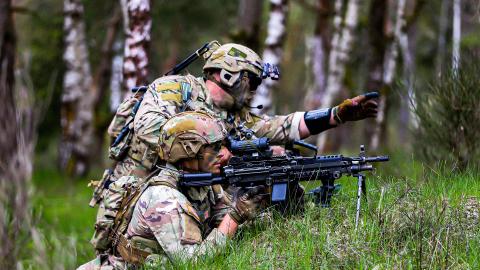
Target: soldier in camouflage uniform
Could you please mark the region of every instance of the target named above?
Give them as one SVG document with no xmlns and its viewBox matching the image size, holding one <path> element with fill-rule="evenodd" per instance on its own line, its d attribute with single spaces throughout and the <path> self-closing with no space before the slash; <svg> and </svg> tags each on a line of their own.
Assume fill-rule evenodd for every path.
<svg viewBox="0 0 480 270">
<path fill-rule="evenodd" d="M 114 242 L 113 247 L 107 256 L 100 256 L 95 260 L 83 265 L 78 269 L 123 269 L 137 266 L 145 262 L 155 260 L 162 264 L 165 260 L 190 259 L 213 253 L 224 246 L 228 237 L 233 237 L 239 224 L 254 217 L 263 206 L 266 198 L 263 187 L 240 189 L 233 197 L 233 204 L 227 215 L 223 216 L 219 226 L 214 228 L 209 227 L 208 219 L 213 215 L 212 206 L 216 199 L 211 187 L 181 188 L 178 184 L 178 168 L 191 172 L 206 172 L 219 173 L 221 165 L 226 161 L 224 155 L 220 152 L 222 141 L 226 136 L 226 131 L 221 121 L 203 113 L 197 112 L 186 112 L 175 115 L 165 122 L 164 127 L 159 134 L 159 156 L 166 161 L 165 168 L 158 174 L 138 185 L 123 201 L 128 201 L 117 216 L 113 233 Z M 143 181 L 137 178 L 136 183 Z"/>
<path fill-rule="evenodd" d="M 258 116 L 250 112 L 250 103 L 258 86 L 262 82 L 263 63 L 259 56 L 249 48 L 238 44 L 224 44 L 206 56 L 206 63 L 203 68 L 205 76 L 201 78 L 196 78 L 191 75 L 182 76 L 178 75 L 161 77 L 150 84 L 133 122 L 134 133 L 127 156 L 115 168 L 113 174 L 114 179 L 124 175 L 134 175 L 143 176 L 149 173 L 154 166 L 159 160 L 157 153 L 158 143 L 158 136 L 163 125 L 168 118 L 182 111 L 205 111 L 225 121 L 229 131 L 243 122 L 247 128 L 251 129 L 256 137 L 266 137 L 270 138 L 271 143 L 281 145 L 293 140 L 305 138 L 341 124 L 347 121 L 353 121 L 376 116 L 377 104 L 375 100 L 367 100 L 363 95 L 345 101 L 337 107 L 305 112 L 295 112 L 287 115 L 270 117 L 266 115 Z M 124 123 L 125 113 L 138 99 L 134 96 L 120 107 L 109 129 L 109 134 L 113 137 L 117 136 L 121 127 L 116 122 Z"/>
<path fill-rule="evenodd" d="M 154 81 L 143 96 L 136 94 L 123 102 L 109 128 L 109 135 L 116 137 L 125 123 L 132 119 L 133 134 L 117 146 L 110 149 L 111 156 L 119 160 L 113 170 L 108 182 L 114 182 L 122 176 L 146 177 L 156 166 L 165 163 L 158 154 L 161 147 L 157 144 L 165 122 L 175 114 L 185 111 L 205 111 L 224 121 L 229 131 L 241 124 L 252 130 L 256 137 L 269 137 L 272 144 L 282 145 L 287 142 L 308 137 L 348 121 L 353 121 L 376 116 L 377 104 L 375 100 L 369 100 L 363 95 L 347 100 L 335 107 L 305 112 L 295 112 L 287 115 L 277 116 L 256 115 L 250 112 L 249 106 L 256 89 L 262 80 L 263 64 L 259 56 L 249 48 L 238 44 L 226 44 L 222 46 L 218 45 L 205 54 L 204 77 L 199 79 L 191 75 L 181 76 L 165 76 Z M 110 222 L 105 216 L 105 203 L 101 202 L 96 224 L 96 236 L 91 240 L 99 253 L 109 247 L 100 244 L 102 226 L 104 221 Z M 215 207 L 226 209 L 231 199 L 228 193 L 222 191 L 220 187 L 215 187 L 216 192 L 225 195 Z M 140 98 L 144 98 L 135 116 L 130 114 L 132 108 Z M 119 156 L 120 149 L 126 149 L 126 157 Z"/>
</svg>

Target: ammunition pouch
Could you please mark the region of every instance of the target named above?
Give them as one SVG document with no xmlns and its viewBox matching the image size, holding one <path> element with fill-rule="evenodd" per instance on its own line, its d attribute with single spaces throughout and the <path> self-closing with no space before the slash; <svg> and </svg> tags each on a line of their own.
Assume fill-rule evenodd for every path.
<svg viewBox="0 0 480 270">
<path fill-rule="evenodd" d="M 133 135 L 133 128 L 129 130 L 127 135 L 123 137 L 123 138 L 119 143 L 114 146 L 110 146 L 109 151 L 109 157 L 114 160 L 119 161 L 123 160 L 127 154 L 130 148 L 131 143 Z M 133 123 L 129 124 L 133 126 Z"/>
<path fill-rule="evenodd" d="M 113 173 L 112 170 L 108 169 L 104 171 L 104 172 L 101 179 L 97 182 L 93 181 L 91 182 L 94 187 L 92 198 L 89 204 L 90 207 L 94 207 L 96 205 L 103 199 L 104 195 L 104 190 L 107 189 L 111 182 L 111 177 Z"/>
<path fill-rule="evenodd" d="M 112 242 L 111 237 L 114 224 L 115 218 L 121 210 L 123 201 L 129 192 L 138 188 L 141 181 L 138 177 L 132 176 L 124 176 L 111 184 L 105 189 L 103 202 L 100 206 L 95 225 L 95 231 L 90 243 L 99 251 L 104 251 L 110 248 Z"/>
<path fill-rule="evenodd" d="M 134 236 L 130 239 L 127 239 L 123 234 L 119 234 L 117 238 L 116 252 L 127 262 L 133 264 L 142 264 L 149 255 L 154 254 L 162 254 L 163 252 L 162 248 L 156 240 L 147 239 L 142 237 Z"/>
<path fill-rule="evenodd" d="M 95 224 L 95 231 L 93 236 L 90 241 L 91 245 L 92 244 L 96 250 L 102 252 L 106 250 L 110 247 L 111 242 L 109 238 L 110 233 L 113 226 L 113 220 L 103 219 L 105 220 L 98 220 Z"/>
<path fill-rule="evenodd" d="M 128 156 L 134 160 L 139 163 L 149 171 L 153 168 L 156 163 L 158 159 L 158 154 L 156 150 L 151 148 L 143 142 L 138 139 L 138 137 L 134 135 L 132 140 L 128 149 Z"/>
</svg>

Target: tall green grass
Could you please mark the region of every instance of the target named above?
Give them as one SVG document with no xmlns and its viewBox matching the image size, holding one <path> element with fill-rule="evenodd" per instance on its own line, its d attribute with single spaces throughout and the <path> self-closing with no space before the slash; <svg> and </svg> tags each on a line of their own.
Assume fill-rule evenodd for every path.
<svg viewBox="0 0 480 270">
<path fill-rule="evenodd" d="M 415 162 L 405 162 L 387 168 L 381 174 L 369 175 L 367 180 L 368 202 L 363 202 L 360 227 L 355 231 L 356 182 L 354 178 L 343 178 L 339 181 L 343 187 L 341 191 L 333 200 L 331 208 L 320 208 L 308 202 L 304 213 L 285 218 L 273 211 L 269 211 L 260 219 L 251 224 L 242 227 L 238 235 L 228 243 L 226 249 L 213 257 L 201 258 L 195 262 L 184 262 L 168 268 L 191 269 L 406 269 L 480 269 L 480 263 L 480 225 L 479 221 L 480 201 L 480 186 L 479 175 L 472 171 L 459 174 L 451 173 L 448 169 L 434 170 Z M 25 269 L 72 269 L 94 257 L 94 252 L 88 241 L 92 235 L 95 210 L 87 206 L 91 192 L 86 186 L 87 180 L 66 183 L 60 175 L 50 172 L 35 172 L 35 182 L 37 186 L 34 196 L 34 213 L 37 218 L 38 236 L 26 249 L 22 263 Z"/>
<path fill-rule="evenodd" d="M 477 175 L 473 173 L 458 175 L 438 175 L 429 173 L 418 182 L 407 179 L 390 178 L 386 179 L 371 179 L 368 203 L 364 203 L 359 229 L 355 230 L 355 198 L 356 192 L 352 181 L 343 183 L 345 188 L 334 200 L 331 208 L 319 208 L 309 203 L 304 214 L 287 218 L 274 214 L 243 228 L 236 240 L 231 242 L 226 251 L 215 257 L 201 260 L 193 264 L 189 263 L 180 264 L 177 268 L 202 269 L 240 269 L 244 268 L 275 269 L 480 269 L 480 259 L 477 255 L 480 250 L 479 216 L 480 206 L 480 182 Z"/>
</svg>

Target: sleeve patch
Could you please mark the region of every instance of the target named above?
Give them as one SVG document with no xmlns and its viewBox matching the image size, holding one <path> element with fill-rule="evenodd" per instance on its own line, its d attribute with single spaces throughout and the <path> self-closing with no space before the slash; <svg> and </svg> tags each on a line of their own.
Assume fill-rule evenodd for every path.
<svg viewBox="0 0 480 270">
<path fill-rule="evenodd" d="M 158 93 L 159 92 L 167 90 L 179 90 L 181 87 L 179 82 L 173 82 L 175 83 L 170 83 L 160 84 L 156 85 L 155 89 Z"/>
<path fill-rule="evenodd" d="M 173 101 L 180 102 L 182 99 L 182 95 L 179 93 L 163 93 L 165 94 L 160 94 L 160 98 L 165 101 Z"/>
</svg>

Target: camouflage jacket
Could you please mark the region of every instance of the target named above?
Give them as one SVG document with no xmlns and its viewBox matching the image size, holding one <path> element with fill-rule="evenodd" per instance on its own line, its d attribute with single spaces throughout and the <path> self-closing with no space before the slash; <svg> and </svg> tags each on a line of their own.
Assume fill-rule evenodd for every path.
<svg viewBox="0 0 480 270">
<path fill-rule="evenodd" d="M 171 259 L 190 259 L 197 256 L 207 254 L 211 248 L 224 245 L 227 237 L 215 228 L 209 230 L 208 223 L 215 199 L 211 187 L 191 188 L 187 189 L 182 192 L 179 190 L 166 185 L 152 185 L 143 192 L 135 206 L 132 217 L 126 232 L 127 238 L 132 239 L 141 237 L 143 238 L 156 240 L 159 244 L 164 255 Z M 152 178 L 151 182 L 171 180 L 176 181 L 176 175 L 171 171 L 163 170 L 160 175 Z"/>
<path fill-rule="evenodd" d="M 177 170 L 167 163 L 168 168 L 160 171 L 159 175 L 153 177 L 136 187 L 135 191 L 131 191 L 129 197 L 123 197 L 121 201 L 128 201 L 115 219 L 116 230 L 113 234 L 115 239 L 112 248 L 107 253 L 84 265 L 79 269 L 112 269 L 110 267 L 117 269 L 129 269 L 145 262 L 149 263 L 154 262 L 158 265 L 163 265 L 169 260 L 173 262 L 177 260 L 191 260 L 204 255 L 209 255 L 225 245 L 227 237 L 217 229 L 211 227 L 210 221 L 215 218 L 215 205 L 223 198 L 218 196 L 219 192 L 213 192 L 212 187 L 198 187 L 179 190 L 177 186 Z M 123 177 L 113 184 L 121 182 L 128 182 L 128 177 Z"/>
</svg>

